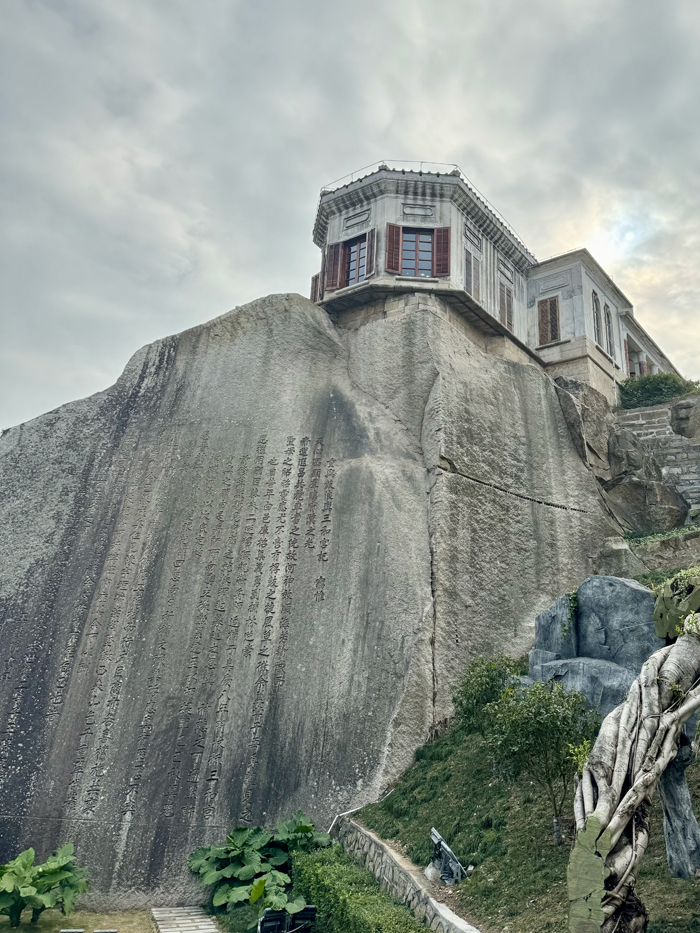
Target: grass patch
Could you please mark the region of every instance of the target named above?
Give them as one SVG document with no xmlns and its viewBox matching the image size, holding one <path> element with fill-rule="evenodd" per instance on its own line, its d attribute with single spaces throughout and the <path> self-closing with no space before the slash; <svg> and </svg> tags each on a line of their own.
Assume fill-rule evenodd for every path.
<svg viewBox="0 0 700 933">
<path fill-rule="evenodd" d="M 681 527 L 665 531 L 649 533 L 645 532 L 629 532 L 625 534 L 625 540 L 632 542 L 637 545 L 643 545 L 654 542 L 676 538 L 685 538 L 691 536 L 696 536 L 700 530 L 697 525 L 692 527 Z"/>
<path fill-rule="evenodd" d="M 64 928 L 83 929 L 88 933 L 98 929 L 115 929 L 122 933 L 157 933 L 149 910 L 135 910 L 103 913 L 81 910 L 77 910 L 66 916 L 57 910 L 47 910 L 42 913 L 36 924 L 30 924 L 31 910 L 27 909 L 23 913 L 20 927 L 14 928 L 22 933 L 57 933 Z M 10 933 L 9 918 L 5 916 L 0 916 L 0 933 Z"/>
<path fill-rule="evenodd" d="M 494 776 L 485 741 L 476 735 L 465 736 L 455 729 L 418 751 L 416 763 L 402 776 L 392 794 L 379 804 L 370 805 L 357 814 L 362 822 L 385 838 L 399 840 L 414 863 L 425 867 L 431 856 L 430 828 L 436 826 L 464 866 L 475 865 L 474 874 L 455 889 L 462 910 L 476 921 L 510 933 L 559 933 L 567 929 L 566 869 L 573 837 L 573 814 L 569 808 L 562 820 L 566 844 L 557 847 L 553 837 L 551 812 L 536 786 L 524 779 L 508 784 Z M 660 805 L 654 801 L 650 847 L 639 874 L 638 891 L 651 916 L 648 933 L 689 933 L 700 920 L 700 880 L 689 882 L 672 879 L 667 872 Z M 700 794 L 700 767 L 694 765 L 686 772 L 694 799 Z"/>
<path fill-rule="evenodd" d="M 360 866 L 344 853 L 340 845 L 336 844 L 329 848 L 308 853 L 298 852 L 293 855 L 293 873 L 295 890 L 303 894 L 308 903 L 313 903 L 318 909 L 317 919 L 314 925 L 314 933 L 406 933 L 425 933 L 426 928 L 409 910 L 380 889 L 378 882 L 368 869 Z"/>
</svg>

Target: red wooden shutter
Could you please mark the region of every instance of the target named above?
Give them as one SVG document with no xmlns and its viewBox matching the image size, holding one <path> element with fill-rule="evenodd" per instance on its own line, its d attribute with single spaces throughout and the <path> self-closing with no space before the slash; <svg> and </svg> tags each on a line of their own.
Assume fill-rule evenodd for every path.
<svg viewBox="0 0 700 933">
<path fill-rule="evenodd" d="M 317 274 L 312 277 L 311 284 L 311 292 L 310 297 L 312 302 L 316 303 L 319 299 L 319 284 L 320 274 Z"/>
<path fill-rule="evenodd" d="M 465 251 L 465 290 L 469 295 L 473 296 L 473 287 L 472 264 L 472 256 L 469 251 Z"/>
<path fill-rule="evenodd" d="M 367 232 L 366 247 L 366 259 L 365 278 L 366 278 L 374 274 L 376 266 L 376 228 L 372 228 Z"/>
<path fill-rule="evenodd" d="M 449 276 L 450 272 L 450 227 L 437 228 L 434 235 L 435 239 L 434 258 L 434 276 Z"/>
<path fill-rule="evenodd" d="M 558 303 L 558 298 L 554 297 L 549 300 L 549 322 L 550 326 L 549 333 L 549 341 L 554 341 L 559 340 L 559 326 Z"/>
<path fill-rule="evenodd" d="M 625 359 L 626 373 L 629 378 L 630 371 L 629 360 L 628 343 L 626 339 L 624 341 L 624 349 Z"/>
<path fill-rule="evenodd" d="M 549 339 L 549 328 L 550 324 L 549 309 L 549 299 L 543 299 L 538 302 L 539 322 L 539 345 L 542 346 L 550 342 Z"/>
<path fill-rule="evenodd" d="M 342 243 L 330 244 L 327 249 L 326 262 L 325 289 L 330 290 L 337 290 L 340 286 L 341 264 Z"/>
<path fill-rule="evenodd" d="M 512 289 L 506 286 L 506 325 L 509 330 L 513 332 L 513 307 L 512 302 L 513 296 Z"/>
<path fill-rule="evenodd" d="M 393 224 L 387 223 L 386 234 L 386 247 L 385 268 L 387 272 L 399 274 L 401 270 L 401 227 Z"/>
<path fill-rule="evenodd" d="M 472 297 L 478 302 L 480 302 L 480 262 L 476 257 L 472 257 Z"/>
</svg>

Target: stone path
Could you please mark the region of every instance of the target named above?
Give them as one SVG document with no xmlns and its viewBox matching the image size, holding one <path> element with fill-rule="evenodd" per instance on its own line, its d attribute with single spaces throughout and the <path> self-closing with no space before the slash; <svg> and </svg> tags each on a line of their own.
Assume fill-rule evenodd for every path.
<svg viewBox="0 0 700 933">
<path fill-rule="evenodd" d="M 218 928 L 210 916 L 206 914 L 201 907 L 183 907 L 181 908 L 152 908 L 151 912 L 159 933 L 218 933 Z"/>
</svg>

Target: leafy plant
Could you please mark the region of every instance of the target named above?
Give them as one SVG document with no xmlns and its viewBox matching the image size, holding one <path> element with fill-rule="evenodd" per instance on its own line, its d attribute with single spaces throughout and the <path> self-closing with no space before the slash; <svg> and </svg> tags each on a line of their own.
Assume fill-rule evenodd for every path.
<svg viewBox="0 0 700 933">
<path fill-rule="evenodd" d="M 86 871 L 75 865 L 74 844 L 68 843 L 61 847 L 42 864 L 35 864 L 35 850 L 30 848 L 21 853 L 13 860 L 0 866 L 0 913 L 9 917 L 11 927 L 19 926 L 21 915 L 26 908 L 32 908 L 31 922 L 35 923 L 45 909 L 58 908 L 65 914 L 72 912 L 77 895 L 88 891 L 89 883 Z"/>
<path fill-rule="evenodd" d="M 277 833 L 268 832 L 261 828 L 236 828 L 228 835 L 224 844 L 198 848 L 189 856 L 188 866 L 204 886 L 212 885 L 212 904 L 214 908 L 225 908 L 229 913 L 239 905 L 254 904 L 258 906 L 258 916 L 266 908 L 286 911 L 292 915 L 304 908 L 305 902 L 302 896 L 291 897 L 291 853 L 329 845 L 330 837 L 325 833 L 317 833 L 308 818 L 298 810 L 291 818 L 278 824 Z"/>
<path fill-rule="evenodd" d="M 660 404 L 675 398 L 697 394 L 700 392 L 700 384 L 690 380 L 686 380 L 675 374 L 669 373 L 659 373 L 626 380 L 620 386 L 620 404 L 623 409 L 630 409 Z"/>
<path fill-rule="evenodd" d="M 453 693 L 456 720 L 468 733 L 477 732 L 483 735 L 485 726 L 483 712 L 487 704 L 497 701 L 505 689 L 513 685 L 517 680 L 518 675 L 525 672 L 522 661 L 510 658 L 501 653 L 496 658 L 490 659 L 482 657 L 474 658 L 467 667 L 460 683 Z"/>
<path fill-rule="evenodd" d="M 507 777 L 516 778 L 524 771 L 544 791 L 551 805 L 555 820 L 559 819 L 578 765 L 577 758 L 572 758 L 570 746 L 579 747 L 594 737 L 599 719 L 594 712 L 587 709 L 585 697 L 575 691 L 567 692 L 559 681 L 549 685 L 538 681 L 530 689 L 516 693 L 513 689 L 506 690 L 497 702 L 489 704 L 485 709 L 489 742 L 496 767 Z"/>
</svg>

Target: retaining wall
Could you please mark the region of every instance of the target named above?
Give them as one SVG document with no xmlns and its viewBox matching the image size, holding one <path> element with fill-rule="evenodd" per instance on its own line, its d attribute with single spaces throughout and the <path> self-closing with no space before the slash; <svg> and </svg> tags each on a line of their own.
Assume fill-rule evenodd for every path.
<svg viewBox="0 0 700 933">
<path fill-rule="evenodd" d="M 346 852 L 358 862 L 365 865 L 379 881 L 382 888 L 399 901 L 408 905 L 416 917 L 420 919 L 432 930 L 442 933 L 480 933 L 479 930 L 457 915 L 448 907 L 431 896 L 422 869 L 415 865 L 375 834 L 350 819 L 342 818 L 339 824 L 338 838 Z"/>
</svg>

